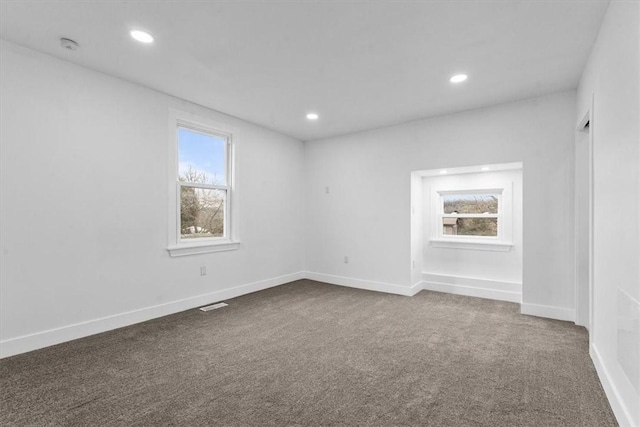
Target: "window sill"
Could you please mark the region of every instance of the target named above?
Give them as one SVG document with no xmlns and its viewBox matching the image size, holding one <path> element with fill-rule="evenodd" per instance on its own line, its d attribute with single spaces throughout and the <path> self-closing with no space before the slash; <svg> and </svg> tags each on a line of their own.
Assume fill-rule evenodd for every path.
<svg viewBox="0 0 640 427">
<path fill-rule="evenodd" d="M 512 242 L 484 241 L 465 240 L 441 239 L 431 239 L 431 243 L 432 247 L 457 249 L 480 250 L 489 251 L 506 252 L 510 251 L 513 244 Z"/>
<path fill-rule="evenodd" d="M 203 242 L 174 245 L 168 247 L 167 249 L 171 257 L 176 257 L 193 255 L 217 252 L 236 250 L 239 249 L 240 241 L 235 241 L 223 240 L 225 241 L 211 242 Z"/>
</svg>

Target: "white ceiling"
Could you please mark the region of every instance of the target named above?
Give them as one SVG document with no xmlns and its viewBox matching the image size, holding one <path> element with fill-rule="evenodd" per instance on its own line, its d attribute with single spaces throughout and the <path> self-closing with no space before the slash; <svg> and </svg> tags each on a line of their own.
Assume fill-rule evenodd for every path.
<svg viewBox="0 0 640 427">
<path fill-rule="evenodd" d="M 316 139 L 575 88 L 609 2 L 589 0 L 541 1 L 497 1 L 256 1 L 1 1 L 1 38 L 242 118 L 303 140 Z M 132 40 L 127 33 L 132 28 L 146 29 L 156 37 L 154 45 L 143 45 Z M 59 37 L 68 37 L 80 43 L 80 51 L 72 52 L 60 48 Z M 454 87 L 447 79 L 458 71 L 469 75 L 468 81 Z M 304 115 L 313 110 L 320 114 L 318 122 L 309 122 Z"/>
</svg>

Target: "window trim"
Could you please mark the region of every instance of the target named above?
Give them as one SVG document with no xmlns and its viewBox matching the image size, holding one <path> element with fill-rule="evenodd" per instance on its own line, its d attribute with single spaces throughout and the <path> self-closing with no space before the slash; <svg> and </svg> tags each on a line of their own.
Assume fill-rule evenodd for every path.
<svg viewBox="0 0 640 427">
<path fill-rule="evenodd" d="M 497 251 L 508 252 L 513 245 L 512 237 L 513 225 L 512 213 L 513 183 L 499 187 L 433 188 L 431 193 L 432 209 L 431 237 L 430 242 L 433 247 L 478 250 Z M 498 196 L 498 214 L 444 214 L 444 196 L 453 194 L 489 194 Z M 443 218 L 497 218 L 498 222 L 497 236 L 487 236 L 445 235 L 443 228 Z"/>
<path fill-rule="evenodd" d="M 234 145 L 238 130 L 216 121 L 185 112 L 170 109 L 169 132 L 170 153 L 169 170 L 169 193 L 168 244 L 167 249 L 171 257 L 184 256 L 240 249 L 240 241 L 238 237 L 237 216 L 237 189 L 235 185 Z M 225 171 L 226 185 L 192 183 L 178 181 L 179 155 L 178 133 L 180 128 L 186 129 L 205 134 L 224 138 L 226 142 L 225 147 Z M 224 235 L 220 237 L 214 237 L 200 238 L 196 241 L 181 238 L 181 210 L 180 201 L 181 191 L 183 187 L 226 190 L 224 213 Z"/>
<path fill-rule="evenodd" d="M 219 137 L 225 140 L 224 152 L 225 164 L 225 179 L 226 185 L 220 185 L 200 183 L 183 182 L 178 179 L 179 164 L 176 165 L 176 201 L 181 200 L 181 192 L 183 187 L 188 187 L 202 189 L 222 190 L 225 191 L 225 201 L 223 223 L 223 236 L 219 237 L 211 237 L 199 238 L 197 242 L 205 244 L 221 241 L 229 240 L 229 228 L 231 224 L 230 214 L 231 210 L 230 159 L 229 153 L 232 142 L 232 134 L 191 122 L 186 121 L 178 118 L 176 126 L 176 147 L 179 147 L 178 135 L 181 128 L 196 132 L 205 135 Z M 177 244 L 190 246 L 196 243 L 195 241 L 182 238 L 180 219 L 181 217 L 181 204 L 176 202 L 177 215 L 176 238 Z"/>
</svg>

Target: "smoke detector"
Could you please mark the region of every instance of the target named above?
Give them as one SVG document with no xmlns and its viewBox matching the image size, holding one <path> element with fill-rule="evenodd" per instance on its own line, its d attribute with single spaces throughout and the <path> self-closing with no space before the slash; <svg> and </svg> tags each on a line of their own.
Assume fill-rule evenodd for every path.
<svg viewBox="0 0 640 427">
<path fill-rule="evenodd" d="M 60 38 L 60 43 L 63 48 L 68 50 L 75 51 L 79 49 L 79 47 L 78 43 L 73 40 L 66 38 Z"/>
</svg>

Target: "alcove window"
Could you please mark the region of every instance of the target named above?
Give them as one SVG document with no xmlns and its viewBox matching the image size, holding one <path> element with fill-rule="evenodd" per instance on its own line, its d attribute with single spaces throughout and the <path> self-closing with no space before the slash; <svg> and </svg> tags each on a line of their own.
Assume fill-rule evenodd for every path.
<svg viewBox="0 0 640 427">
<path fill-rule="evenodd" d="M 500 210 L 501 191 L 494 190 L 489 192 L 480 191 L 474 192 L 440 192 L 440 215 L 441 236 L 490 237 L 498 237 Z"/>
<path fill-rule="evenodd" d="M 508 251 L 512 245 L 512 190 L 509 186 L 504 188 L 436 188 L 432 190 L 431 199 L 432 203 L 431 212 L 432 221 L 431 232 L 431 246 L 440 247 L 503 251 Z"/>
</svg>

